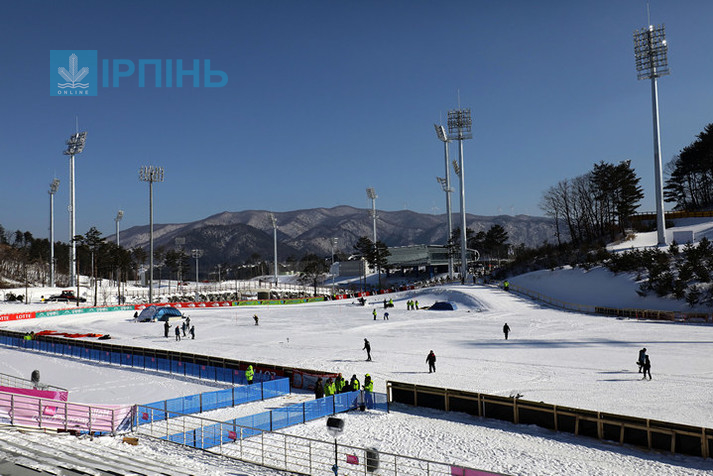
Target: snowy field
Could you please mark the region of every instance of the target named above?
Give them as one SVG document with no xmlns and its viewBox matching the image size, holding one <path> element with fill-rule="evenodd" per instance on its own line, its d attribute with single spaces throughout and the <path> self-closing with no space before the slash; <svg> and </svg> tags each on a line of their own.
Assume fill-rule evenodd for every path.
<svg viewBox="0 0 713 476">
<path fill-rule="evenodd" d="M 164 339 L 162 323 L 134 323 L 132 311 L 57 317 L 3 323 L 2 327 L 23 331 L 51 330 L 111 334 L 111 343 L 177 350 L 272 364 L 320 369 L 361 377 L 370 372 L 375 381 L 375 390 L 383 393 L 387 379 L 509 396 L 520 393 L 525 399 L 702 426 L 713 427 L 713 361 L 710 356 L 712 326 L 626 320 L 559 311 L 492 287 L 458 285 L 392 294 L 396 309 L 389 309 L 390 319 L 384 321 L 381 301 L 370 301 L 365 308 L 348 301 L 271 307 L 200 309 L 187 311 L 196 327 L 196 340 Z M 412 409 L 388 414 L 368 412 L 347 415 L 342 443 L 357 446 L 374 446 L 384 451 L 518 475 L 567 474 L 627 475 L 634 474 L 713 474 L 713 462 L 699 458 L 666 455 L 560 434 L 535 427 L 519 426 L 457 414 Z M 133 403 L 157 400 L 157 385 L 144 386 L 146 376 L 96 364 L 89 365 L 97 373 L 90 382 L 74 380 L 87 364 L 45 356 L 29 362 L 27 352 L 0 349 L 6 372 L 25 376 L 38 367 L 47 383 L 70 388 L 70 399 L 90 403 Z M 590 287 L 573 286 L 567 302 L 581 302 L 592 290 L 613 282 L 618 289 L 630 288 L 631 293 L 620 292 L 617 307 L 634 307 L 636 284 L 628 277 L 599 272 L 589 274 Z M 651 356 L 653 381 L 641 381 L 635 362 L 639 348 L 647 347 Z M 405 310 L 407 299 L 417 299 L 423 308 L 438 300 L 451 300 L 459 308 L 454 311 Z M 322 420 L 287 430 L 311 438 L 329 439 Z M 424 358 L 432 348 L 438 357 L 436 374 L 429 374 Z M 185 382 L 165 385 L 168 393 L 194 393 Z M 374 361 L 366 362 L 362 348 L 364 338 L 370 339 Z M 205 474 L 230 474 L 229 468 L 214 465 L 204 469 Z M 512 329 L 509 341 L 504 340 L 501 328 L 506 321 Z M 16 312 L 24 304 L 0 307 L 0 312 Z M 252 314 L 260 315 L 260 326 L 253 325 Z M 372 319 L 372 309 L 377 308 L 378 320 Z M 29 306 L 39 311 L 39 304 Z"/>
</svg>

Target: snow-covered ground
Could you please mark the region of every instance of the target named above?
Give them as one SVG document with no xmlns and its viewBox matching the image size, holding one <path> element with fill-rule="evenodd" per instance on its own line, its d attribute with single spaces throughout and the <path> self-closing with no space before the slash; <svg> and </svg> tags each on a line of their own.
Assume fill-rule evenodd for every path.
<svg viewBox="0 0 713 476">
<path fill-rule="evenodd" d="M 456 285 L 392 294 L 395 304 L 387 322 L 380 300 L 372 299 L 365 308 L 348 301 L 282 306 L 188 310 L 196 329 L 196 340 L 164 339 L 161 323 L 136 323 L 130 311 L 45 318 L 3 323 L 4 328 L 26 331 L 51 330 L 111 334 L 113 343 L 177 350 L 253 361 L 342 372 L 345 376 L 371 374 L 377 391 L 384 391 L 387 379 L 504 395 L 522 394 L 525 399 L 676 422 L 713 427 L 713 361 L 709 357 L 713 327 L 617 319 L 556 310 L 493 287 Z M 713 474 L 713 461 L 653 453 L 540 429 L 432 411 L 411 410 L 389 414 L 361 413 L 346 416 L 347 429 L 339 441 L 353 446 L 375 446 L 385 451 L 519 475 L 538 474 Z M 70 399 L 90 403 L 135 403 L 167 398 L 156 393 L 162 385 L 144 386 L 147 375 L 91 363 L 92 383 L 75 380 L 87 363 L 46 356 L 32 358 L 25 352 L 0 348 L 4 372 L 26 376 L 37 367 L 47 383 L 70 388 Z M 620 292 L 616 307 L 634 307 L 636 284 L 627 277 L 601 273 L 589 273 L 589 287 L 572 286 L 568 302 L 582 302 L 590 292 L 618 279 L 617 289 L 629 287 L 632 293 Z M 653 381 L 641 381 L 634 362 L 640 347 L 647 347 L 651 356 Z M 417 299 L 423 308 L 438 300 L 451 300 L 459 308 L 454 311 L 405 310 L 407 299 Z M 311 438 L 328 439 L 323 420 L 287 430 Z M 436 374 L 428 374 L 425 356 L 432 348 L 438 357 Z M 184 382 L 166 383 L 168 392 L 191 393 Z M 362 348 L 364 338 L 370 339 L 374 361 L 366 362 Z M 509 341 L 504 340 L 501 329 L 506 321 L 512 329 Z M 0 306 L 0 312 L 12 312 L 25 305 Z M 223 468 L 214 465 L 205 471 L 222 474 Z M 258 312 L 261 325 L 255 326 L 251 316 Z M 371 309 L 377 308 L 378 320 L 372 320 Z M 41 304 L 28 306 L 37 311 Z"/>
</svg>

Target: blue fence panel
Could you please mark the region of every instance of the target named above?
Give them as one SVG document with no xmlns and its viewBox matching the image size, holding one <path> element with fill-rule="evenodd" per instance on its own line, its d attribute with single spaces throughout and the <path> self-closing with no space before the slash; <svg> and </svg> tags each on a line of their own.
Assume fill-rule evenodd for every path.
<svg viewBox="0 0 713 476">
<path fill-rule="evenodd" d="M 200 395 L 192 395 L 183 397 L 183 412 L 188 414 L 193 413 L 199 413 L 201 410 L 201 402 Z"/>
<path fill-rule="evenodd" d="M 217 408 L 224 408 L 233 406 L 232 392 L 232 388 L 221 390 L 215 392 L 217 397 Z"/>
<path fill-rule="evenodd" d="M 202 448 L 205 449 L 220 445 L 221 441 L 221 423 L 216 423 L 211 425 L 203 427 L 202 430 Z"/>
<path fill-rule="evenodd" d="M 272 430 L 274 431 L 301 422 L 290 422 L 290 411 L 292 407 L 299 406 L 299 416 L 301 421 L 303 413 L 301 404 L 298 404 L 276 409 L 272 411 Z"/>
<path fill-rule="evenodd" d="M 162 358 L 158 357 L 160 358 L 157 358 L 157 369 L 160 371 L 171 373 L 172 369 L 171 365 L 171 361 L 168 359 Z"/>
<path fill-rule="evenodd" d="M 216 369 L 214 366 L 208 365 L 201 365 L 199 370 L 200 374 L 199 374 L 201 379 L 203 379 L 215 381 L 216 379 Z"/>
<path fill-rule="evenodd" d="M 115 352 L 111 351 L 113 352 L 110 352 L 110 362 L 113 364 L 119 365 L 121 364 L 121 360 L 122 354 Z"/>
<path fill-rule="evenodd" d="M 184 376 L 185 374 L 185 365 L 183 362 L 176 360 L 172 360 L 171 363 L 171 372 L 172 374 Z"/>
<path fill-rule="evenodd" d="M 156 357 L 145 357 L 144 360 L 144 368 L 148 370 L 158 370 L 157 366 L 158 362 Z"/>
<path fill-rule="evenodd" d="M 386 393 L 372 393 L 371 395 L 373 400 L 371 408 L 367 402 L 367 407 L 378 410 L 388 412 L 388 399 Z"/>
<path fill-rule="evenodd" d="M 133 356 L 132 354 L 122 353 L 121 356 L 121 365 L 124 366 L 133 366 Z"/>
<path fill-rule="evenodd" d="M 217 392 L 206 392 L 201 395 L 201 403 L 202 403 L 201 407 L 203 412 L 214 410 L 218 408 Z"/>
<path fill-rule="evenodd" d="M 236 387 L 233 387 L 232 392 L 233 390 L 233 399 L 234 405 L 239 405 L 248 402 L 248 388 L 245 386 L 240 386 Z"/>
<path fill-rule="evenodd" d="M 333 404 L 334 398 L 331 396 L 304 402 L 305 414 L 305 421 L 309 421 L 329 415 L 333 414 Z"/>
<path fill-rule="evenodd" d="M 359 405 L 360 401 L 360 391 L 353 391 L 345 393 L 334 395 L 334 403 L 335 413 L 338 413 L 356 409 Z"/>
<path fill-rule="evenodd" d="M 101 360 L 100 351 L 95 349 L 86 349 L 85 358 L 86 358 L 93 361 L 99 361 Z"/>
<path fill-rule="evenodd" d="M 92 357 L 92 349 L 86 348 L 80 348 L 80 353 L 81 353 L 80 357 L 87 360 L 94 360 Z"/>
<path fill-rule="evenodd" d="M 235 422 L 237 425 L 244 426 L 260 430 L 270 430 L 270 422 L 271 416 L 269 411 L 253 415 L 250 415 L 235 419 Z M 258 431 L 251 431 L 247 429 L 243 430 L 244 438 L 246 433 L 251 433 L 250 436 L 261 433 Z"/>
<path fill-rule="evenodd" d="M 232 377 L 232 369 L 218 367 L 217 369 L 216 367 L 216 381 L 223 382 L 232 383 L 233 378 Z"/>
<path fill-rule="evenodd" d="M 111 352 L 107 351 L 100 351 L 100 360 L 103 362 L 107 363 L 111 363 Z"/>
<path fill-rule="evenodd" d="M 194 443 L 193 433 L 192 431 L 187 433 L 179 433 L 170 435 L 165 439 L 172 442 L 187 445 L 189 444 L 188 435 L 191 435 L 190 443 Z"/>
<path fill-rule="evenodd" d="M 165 407 L 168 411 L 180 413 L 184 413 L 184 397 L 175 397 L 177 398 L 168 399 L 163 402 L 160 402 L 160 407 L 163 407 L 165 403 Z"/>
<path fill-rule="evenodd" d="M 145 367 L 144 363 L 144 359 L 145 360 L 143 355 L 133 355 L 133 361 L 132 366 L 139 369 L 143 369 Z"/>
<path fill-rule="evenodd" d="M 189 363 L 185 363 L 185 375 L 188 376 L 199 377 L 200 375 L 200 370 L 199 365 L 192 363 L 187 362 Z"/>
<path fill-rule="evenodd" d="M 244 386 L 247 390 L 248 394 L 248 401 L 257 401 L 262 400 L 262 389 L 260 384 L 255 384 L 251 385 Z"/>
</svg>

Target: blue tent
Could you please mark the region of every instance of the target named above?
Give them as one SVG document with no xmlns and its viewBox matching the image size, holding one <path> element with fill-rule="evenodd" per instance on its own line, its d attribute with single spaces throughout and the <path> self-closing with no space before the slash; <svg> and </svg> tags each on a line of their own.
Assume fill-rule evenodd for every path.
<svg viewBox="0 0 713 476">
<path fill-rule="evenodd" d="M 438 301 L 440 302 L 436 302 L 428 309 L 433 310 L 454 310 L 456 309 L 456 305 L 454 303 L 446 301 Z"/>
<path fill-rule="evenodd" d="M 158 307 L 156 306 L 151 306 L 144 309 L 139 315 L 137 319 L 141 322 L 158 321 L 166 321 L 172 318 L 182 318 L 183 316 L 179 309 L 169 306 Z"/>
</svg>

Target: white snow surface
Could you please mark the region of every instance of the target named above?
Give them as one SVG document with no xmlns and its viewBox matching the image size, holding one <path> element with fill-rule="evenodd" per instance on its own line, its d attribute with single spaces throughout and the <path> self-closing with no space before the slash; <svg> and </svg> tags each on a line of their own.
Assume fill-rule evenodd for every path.
<svg viewBox="0 0 713 476">
<path fill-rule="evenodd" d="M 22 331 L 52 330 L 111 334 L 111 343 L 184 351 L 264 363 L 341 372 L 346 377 L 368 373 L 375 379 L 375 391 L 384 392 L 386 380 L 454 388 L 505 396 L 521 394 L 524 399 L 713 428 L 713 359 L 709 358 L 713 327 L 706 325 L 625 320 L 558 310 L 494 287 L 451 285 L 387 295 L 395 301 L 388 320 L 383 319 L 382 297 L 370 299 L 365 308 L 348 301 L 279 306 L 194 309 L 187 311 L 196 327 L 196 340 L 164 339 L 162 323 L 136 323 L 130 311 L 64 316 L 2 323 L 2 327 Z M 516 475 L 713 475 L 713 461 L 642 450 L 527 426 L 521 426 L 459 414 L 396 406 L 392 413 L 358 412 L 345 415 L 346 429 L 339 442 L 356 446 L 374 446 L 384 451 Z M 210 385 L 188 379 L 175 379 L 104 365 L 0 347 L 1 372 L 28 377 L 32 369 L 40 369 L 44 383 L 70 388 L 70 400 L 88 403 L 141 403 L 192 393 Z M 661 301 L 640 301 L 632 276 L 615 276 L 600 268 L 587 272 L 570 269 L 533 273 L 512 279 L 512 283 L 547 294 L 557 290 L 562 301 L 628 308 L 660 309 Z M 284 430 L 291 433 L 329 441 L 323 419 Z M 651 357 L 653 380 L 641 381 L 635 362 L 639 348 L 646 346 Z M 220 459 L 201 461 L 199 474 L 234 474 L 235 466 Z M 417 299 L 422 308 L 442 299 L 455 302 L 457 311 L 405 310 L 407 299 Z M 196 465 L 195 452 L 171 446 L 160 450 L 173 452 L 179 465 L 184 457 Z M 1 304 L 0 312 L 43 309 L 43 305 Z M 436 373 L 429 375 L 425 358 L 431 348 L 438 357 Z M 366 362 L 362 339 L 371 341 L 373 362 Z M 244 474 L 278 474 L 265 469 L 243 470 Z M 509 340 L 503 339 L 502 326 L 507 322 L 512 330 Z M 253 325 L 252 314 L 260 315 L 260 326 Z M 372 309 L 377 308 L 378 320 L 372 319 Z M 141 444 L 130 451 L 141 451 Z"/>
</svg>

